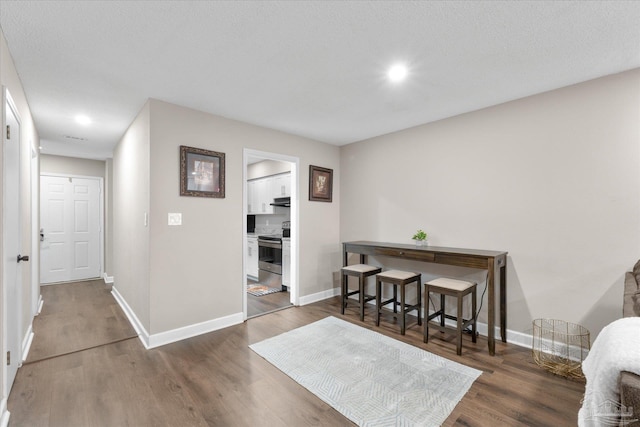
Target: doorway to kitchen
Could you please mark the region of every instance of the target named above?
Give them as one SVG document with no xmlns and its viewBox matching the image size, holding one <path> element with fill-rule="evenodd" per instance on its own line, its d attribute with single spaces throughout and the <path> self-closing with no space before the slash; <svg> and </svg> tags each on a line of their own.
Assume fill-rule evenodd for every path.
<svg viewBox="0 0 640 427">
<path fill-rule="evenodd" d="M 298 226 L 299 158 L 273 153 L 244 149 L 243 232 L 243 278 L 242 282 L 244 315 L 245 319 L 297 305 L 299 296 L 298 279 Z"/>
</svg>

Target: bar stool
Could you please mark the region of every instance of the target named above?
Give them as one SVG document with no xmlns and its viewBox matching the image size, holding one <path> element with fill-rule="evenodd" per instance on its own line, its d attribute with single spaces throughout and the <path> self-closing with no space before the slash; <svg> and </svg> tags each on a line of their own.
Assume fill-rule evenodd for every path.
<svg viewBox="0 0 640 427">
<path fill-rule="evenodd" d="M 382 309 L 387 304 L 393 303 L 393 310 L 396 314 L 398 304 L 397 295 L 398 285 L 400 288 L 400 327 L 401 335 L 405 335 L 406 323 L 406 313 L 415 310 L 417 311 L 417 324 L 422 326 L 421 313 L 421 274 L 396 270 L 389 270 L 376 275 L 376 306 L 377 310 L 376 317 L 376 326 L 379 326 Z M 417 291 L 417 304 L 411 305 L 406 305 L 405 293 L 405 285 L 409 284 L 415 282 Z M 382 301 L 382 283 L 389 283 L 393 285 L 393 297 L 386 301 Z"/>
<path fill-rule="evenodd" d="M 341 314 L 344 314 L 348 301 L 348 297 L 355 294 L 359 294 L 360 316 L 360 320 L 364 321 L 364 307 L 367 302 L 376 298 L 377 297 L 365 293 L 366 278 L 381 272 L 381 268 L 365 264 L 356 264 L 354 265 L 349 265 L 342 268 L 342 279 L 341 283 L 342 291 L 342 303 Z M 359 285 L 358 290 L 349 292 L 348 287 L 348 276 L 358 277 Z"/>
<path fill-rule="evenodd" d="M 431 323 L 431 327 L 442 332 L 455 330 L 457 334 L 457 340 L 456 347 L 457 355 L 461 355 L 462 339 L 463 330 L 469 325 L 472 324 L 472 341 L 476 343 L 476 292 L 477 284 L 473 282 L 448 278 L 438 278 L 425 283 L 424 306 L 427 314 L 424 324 L 424 343 L 428 343 L 429 325 L 431 320 L 436 317 L 440 316 L 440 324 Z M 457 298 L 457 316 L 445 315 L 445 295 L 454 296 Z M 428 304 L 430 292 L 440 293 L 440 310 L 428 316 Z M 463 319 L 463 297 L 471 293 L 472 303 L 472 317 L 467 320 Z M 445 326 L 445 318 L 457 321 L 457 328 L 453 328 Z"/>
</svg>

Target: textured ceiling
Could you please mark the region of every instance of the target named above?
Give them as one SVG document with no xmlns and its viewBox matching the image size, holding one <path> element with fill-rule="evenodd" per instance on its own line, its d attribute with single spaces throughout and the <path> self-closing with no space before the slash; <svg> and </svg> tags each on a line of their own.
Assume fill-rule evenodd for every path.
<svg viewBox="0 0 640 427">
<path fill-rule="evenodd" d="M 541 1 L 395 2 L 377 1 L 330 2 L 87 1 L 0 1 L 0 23 L 24 87 L 42 142 L 43 152 L 98 158 L 110 157 L 112 149 L 148 98 L 154 98 L 333 144 L 342 145 L 640 66 L 640 1 Z M 399 60 L 409 65 L 409 77 L 403 84 L 392 84 L 385 79 L 386 68 Z M 85 128 L 72 121 L 76 113 L 85 113 L 95 121 Z"/>
</svg>

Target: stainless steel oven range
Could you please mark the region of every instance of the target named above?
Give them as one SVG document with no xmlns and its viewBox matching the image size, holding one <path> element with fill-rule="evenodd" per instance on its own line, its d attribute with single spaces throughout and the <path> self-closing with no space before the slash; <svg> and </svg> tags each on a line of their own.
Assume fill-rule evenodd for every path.
<svg viewBox="0 0 640 427">
<path fill-rule="evenodd" d="M 259 283 L 263 285 L 275 288 L 282 287 L 282 235 L 262 235 L 258 236 L 259 262 Z"/>
</svg>

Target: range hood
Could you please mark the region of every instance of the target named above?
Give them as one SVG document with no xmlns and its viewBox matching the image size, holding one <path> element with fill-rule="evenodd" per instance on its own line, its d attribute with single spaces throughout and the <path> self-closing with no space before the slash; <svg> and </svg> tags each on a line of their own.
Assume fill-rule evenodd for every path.
<svg viewBox="0 0 640 427">
<path fill-rule="evenodd" d="M 290 197 L 283 197 L 279 198 L 275 198 L 273 203 L 270 203 L 271 206 L 288 207 L 290 207 Z"/>
</svg>

